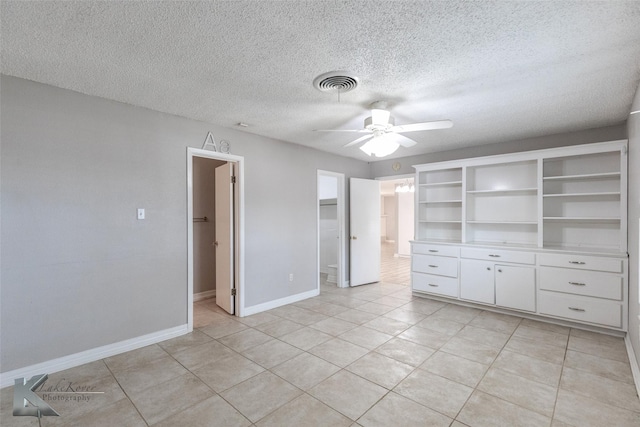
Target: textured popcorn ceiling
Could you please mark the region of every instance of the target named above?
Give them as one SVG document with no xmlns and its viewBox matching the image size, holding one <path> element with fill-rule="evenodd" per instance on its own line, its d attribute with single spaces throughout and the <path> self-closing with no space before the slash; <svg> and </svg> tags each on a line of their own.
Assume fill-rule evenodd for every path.
<svg viewBox="0 0 640 427">
<path fill-rule="evenodd" d="M 250 125 L 242 130 L 369 161 L 357 147 L 342 148 L 359 134 L 316 133 L 312 129 L 361 128 L 371 101 L 388 100 L 397 124 L 445 119 L 455 122 L 452 129 L 406 134 L 420 143 L 411 149 L 401 148 L 391 157 L 397 157 L 623 123 L 627 117 L 640 77 L 640 2 L 606 1 L 491 2 L 429 1 L 288 1 L 122 2 L 1 1 L 1 73 L 233 128 L 239 121 Z M 340 97 L 315 90 L 312 83 L 317 75 L 334 70 L 348 70 L 360 78 L 359 88 Z"/>
</svg>

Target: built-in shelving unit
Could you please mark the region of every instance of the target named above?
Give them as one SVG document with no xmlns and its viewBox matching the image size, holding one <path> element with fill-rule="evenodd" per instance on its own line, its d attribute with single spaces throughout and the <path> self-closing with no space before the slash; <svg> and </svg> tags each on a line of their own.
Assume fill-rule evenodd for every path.
<svg viewBox="0 0 640 427">
<path fill-rule="evenodd" d="M 626 236 L 620 235 L 627 230 L 621 224 L 626 214 L 626 203 L 623 212 L 622 191 L 624 185 L 626 198 L 626 183 L 622 184 L 622 152 L 618 150 L 614 151 L 543 159 L 543 247 L 560 248 L 564 247 L 581 248 L 585 250 L 618 252 L 625 248 Z"/>
<path fill-rule="evenodd" d="M 460 242 L 462 237 L 462 205 L 463 201 L 462 192 L 462 168 L 435 170 L 421 175 L 417 179 L 418 184 L 417 199 L 417 233 L 427 238 L 442 241 Z"/>
<path fill-rule="evenodd" d="M 543 317 L 625 331 L 628 326 L 627 183 L 627 141 L 606 142 L 421 165 L 415 166 L 418 189 L 416 197 L 416 235 L 412 247 L 412 290 L 417 293 L 526 313 Z"/>
<path fill-rule="evenodd" d="M 537 196 L 538 192 L 537 183 L 537 165 L 536 160 L 525 160 L 523 161 L 501 162 L 468 166 L 466 170 L 466 237 L 465 242 L 486 244 L 493 243 L 503 244 L 507 242 L 512 242 L 524 245 L 537 245 Z"/>
<path fill-rule="evenodd" d="M 604 252 L 617 253 L 626 251 L 626 164 L 621 144 L 608 145 L 604 143 L 553 149 L 416 166 L 418 187 L 417 197 L 416 240 L 437 240 L 450 243 L 511 245 L 536 248 L 580 248 L 586 252 Z"/>
</svg>

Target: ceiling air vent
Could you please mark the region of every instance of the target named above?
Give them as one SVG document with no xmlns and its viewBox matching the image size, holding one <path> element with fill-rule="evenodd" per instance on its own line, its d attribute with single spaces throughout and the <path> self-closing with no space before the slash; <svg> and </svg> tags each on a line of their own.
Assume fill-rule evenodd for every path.
<svg viewBox="0 0 640 427">
<path fill-rule="evenodd" d="M 333 92 L 344 93 L 355 89 L 358 85 L 358 78 L 345 71 L 334 71 L 320 75 L 314 79 L 313 84 L 315 88 L 323 92 Z"/>
</svg>

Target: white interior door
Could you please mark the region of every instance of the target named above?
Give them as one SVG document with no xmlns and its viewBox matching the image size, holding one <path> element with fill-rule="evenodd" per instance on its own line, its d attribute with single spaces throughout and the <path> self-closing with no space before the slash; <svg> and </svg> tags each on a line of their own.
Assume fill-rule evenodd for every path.
<svg viewBox="0 0 640 427">
<path fill-rule="evenodd" d="M 381 254 L 380 231 L 380 181 L 354 178 L 350 178 L 350 287 L 380 281 L 380 260 Z"/>
<path fill-rule="evenodd" d="M 216 240 L 214 244 L 216 248 L 215 254 L 216 270 L 216 304 L 229 313 L 234 315 L 234 296 L 232 292 L 234 285 L 234 238 L 233 185 L 232 181 L 233 173 L 233 163 L 227 163 L 215 169 L 215 232 Z"/>
</svg>

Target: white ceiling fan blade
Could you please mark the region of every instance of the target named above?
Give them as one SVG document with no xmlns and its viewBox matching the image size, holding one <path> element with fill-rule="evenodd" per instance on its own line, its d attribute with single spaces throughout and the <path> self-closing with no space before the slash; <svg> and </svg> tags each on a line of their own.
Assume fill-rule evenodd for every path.
<svg viewBox="0 0 640 427">
<path fill-rule="evenodd" d="M 441 120 L 439 121 L 435 121 L 394 126 L 390 130 L 394 132 L 407 132 L 420 131 L 440 129 L 450 128 L 454 125 L 451 120 Z"/>
<path fill-rule="evenodd" d="M 344 147 L 349 147 L 357 144 L 368 139 L 373 137 L 373 134 L 369 134 L 364 136 L 363 136 L 345 145 Z"/>
<path fill-rule="evenodd" d="M 369 130 L 365 129 L 315 129 L 312 131 L 317 132 L 341 132 L 360 133 L 365 133 L 370 132 Z"/>
<path fill-rule="evenodd" d="M 413 146 L 417 144 L 417 142 L 407 137 L 400 134 L 394 134 L 394 138 L 397 143 L 403 147 L 408 148 Z"/>
</svg>

